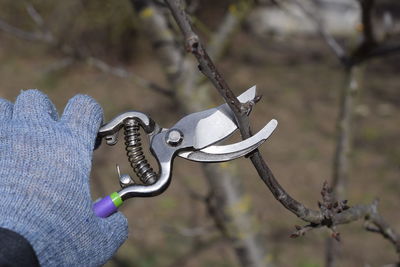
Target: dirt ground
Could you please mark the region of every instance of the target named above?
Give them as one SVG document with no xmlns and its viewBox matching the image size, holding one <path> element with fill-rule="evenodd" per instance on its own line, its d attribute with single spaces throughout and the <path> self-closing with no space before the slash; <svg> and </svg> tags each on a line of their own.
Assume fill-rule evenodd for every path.
<svg viewBox="0 0 400 267">
<path fill-rule="evenodd" d="M 335 143 L 335 122 L 338 112 L 339 94 L 343 81 L 343 71 L 327 48 L 317 40 L 289 40 L 282 42 L 259 43 L 240 33 L 218 65 L 232 88 L 238 93 L 255 84 L 263 97 L 252 115 L 253 127 L 258 130 L 273 117 L 279 121 L 278 131 L 260 148 L 280 183 L 295 198 L 312 208 L 316 208 L 323 182 L 331 179 L 332 160 Z M 232 249 L 227 242 L 215 242 L 188 255 L 194 238 L 184 230 L 202 229 L 201 234 L 218 236 L 213 227 L 213 222 L 207 215 L 204 204 L 189 197 L 187 186 L 205 195 L 207 187 L 202 176 L 200 164 L 177 159 L 172 183 L 167 192 L 156 198 L 130 200 L 121 210 L 129 218 L 130 236 L 114 259 L 105 266 L 173 266 L 176 260 L 187 257 L 187 266 L 238 266 Z M 399 231 L 400 152 L 399 125 L 400 97 L 399 56 L 372 61 L 364 67 L 363 86 L 358 98 L 354 123 L 354 150 L 352 154 L 351 178 L 348 182 L 348 204 L 368 203 L 378 197 L 380 201 L 380 210 L 394 228 Z M 106 121 L 125 110 L 139 110 L 149 114 L 162 126 L 169 127 L 180 118 L 176 116 L 174 104 L 168 98 L 135 85 L 126 79 L 117 78 L 80 63 L 56 72 L 45 71 L 53 64 L 60 61 L 62 57 L 40 45 L 22 41 L 0 32 L 0 97 L 15 100 L 21 89 L 37 88 L 48 94 L 61 112 L 68 99 L 77 93 L 90 94 L 104 107 Z M 272 260 L 279 266 L 312 267 L 324 266 L 324 242 L 330 235 L 329 231 L 324 229 L 315 230 L 298 239 L 288 238 L 296 224 L 303 225 L 301 221 L 279 204 L 257 176 L 255 171 L 247 159 L 238 159 L 237 164 L 245 182 L 246 190 L 250 193 L 262 239 L 272 254 Z M 397 257 L 393 247 L 380 236 L 364 231 L 362 221 L 338 227 L 342 237 L 340 266 L 380 266 L 397 261 Z M 119 163 L 125 172 L 129 171 L 122 145 L 110 148 L 104 145 L 95 152 L 92 177 L 94 198 L 114 191 L 118 186 L 115 164 Z M 158 83 L 165 84 L 159 64 L 143 41 L 142 48 L 126 68 Z"/>
</svg>

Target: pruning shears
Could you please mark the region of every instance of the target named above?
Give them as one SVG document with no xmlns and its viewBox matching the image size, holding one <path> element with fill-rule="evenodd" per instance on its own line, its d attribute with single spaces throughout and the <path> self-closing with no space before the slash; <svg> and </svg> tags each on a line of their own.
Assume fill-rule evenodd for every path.
<svg viewBox="0 0 400 267">
<path fill-rule="evenodd" d="M 234 114 L 226 103 L 218 107 L 190 114 L 182 118 L 171 128 L 161 128 L 146 114 L 136 111 L 130 111 L 121 114 L 100 128 L 98 138 L 105 138 L 107 145 L 115 145 L 118 141 L 118 133 L 123 128 L 126 150 L 129 162 L 140 181 L 136 181 L 128 174 L 121 175 L 117 166 L 121 189 L 98 201 L 93 206 L 94 212 L 99 217 L 105 218 L 116 212 L 118 208 L 126 200 L 133 197 L 152 197 L 163 193 L 169 186 L 171 179 L 173 161 L 176 156 L 198 162 L 218 162 L 229 161 L 248 154 L 260 146 L 273 132 L 277 126 L 277 122 L 274 118 L 256 134 L 249 138 L 233 144 L 221 145 L 217 144 L 230 136 L 238 128 Z M 139 131 L 140 126 L 150 139 L 150 150 L 159 165 L 159 172 L 155 172 L 146 159 L 143 150 Z M 257 87 L 253 86 L 237 98 L 242 103 L 246 103 L 255 99 Z"/>
</svg>

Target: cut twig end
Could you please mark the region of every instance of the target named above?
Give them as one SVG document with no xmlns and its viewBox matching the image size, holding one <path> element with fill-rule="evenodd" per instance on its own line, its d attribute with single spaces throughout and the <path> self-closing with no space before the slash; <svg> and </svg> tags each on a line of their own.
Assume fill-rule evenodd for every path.
<svg viewBox="0 0 400 267">
<path fill-rule="evenodd" d="M 249 116 L 255 105 L 257 103 L 261 100 L 262 96 L 261 95 L 257 95 L 251 100 L 241 104 L 240 107 L 241 114 L 246 114 L 244 115 Z M 234 104 L 234 103 L 235 102 L 231 103 Z"/>
</svg>

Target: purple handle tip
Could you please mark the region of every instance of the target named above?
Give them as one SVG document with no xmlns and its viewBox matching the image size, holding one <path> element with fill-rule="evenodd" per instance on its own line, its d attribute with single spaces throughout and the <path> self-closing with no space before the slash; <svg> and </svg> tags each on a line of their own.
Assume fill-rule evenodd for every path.
<svg viewBox="0 0 400 267">
<path fill-rule="evenodd" d="M 95 203 L 94 202 L 93 208 L 95 215 L 101 218 L 106 218 L 108 217 L 117 211 L 118 209 L 113 202 L 110 196 L 106 196 L 106 197 Z"/>
</svg>

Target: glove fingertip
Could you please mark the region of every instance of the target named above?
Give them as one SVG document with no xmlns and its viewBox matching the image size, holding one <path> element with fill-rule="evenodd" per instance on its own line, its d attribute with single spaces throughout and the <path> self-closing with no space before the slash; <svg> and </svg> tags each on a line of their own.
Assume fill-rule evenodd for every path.
<svg viewBox="0 0 400 267">
<path fill-rule="evenodd" d="M 100 126 L 102 122 L 103 116 L 103 112 L 102 108 L 98 103 L 98 102 L 91 97 L 87 95 L 77 95 L 70 99 L 64 111 L 62 116 L 61 121 L 66 124 L 71 128 L 81 133 L 87 133 L 91 136 L 97 133 Z"/>
<path fill-rule="evenodd" d="M 50 121 L 48 120 L 57 121 L 58 119 L 58 114 L 56 109 L 54 105 L 51 101 L 46 94 L 36 89 L 29 89 L 27 90 L 21 90 L 20 94 L 17 98 L 14 105 L 13 110 L 13 119 L 19 120 L 30 121 Z"/>
</svg>

